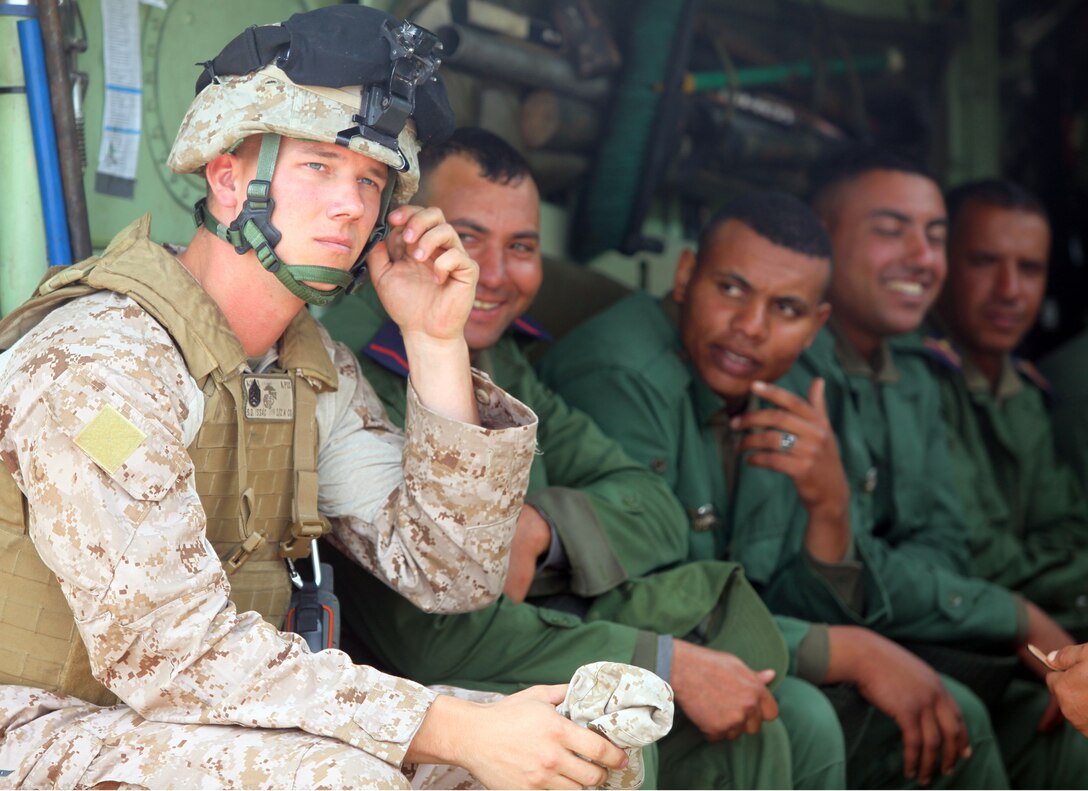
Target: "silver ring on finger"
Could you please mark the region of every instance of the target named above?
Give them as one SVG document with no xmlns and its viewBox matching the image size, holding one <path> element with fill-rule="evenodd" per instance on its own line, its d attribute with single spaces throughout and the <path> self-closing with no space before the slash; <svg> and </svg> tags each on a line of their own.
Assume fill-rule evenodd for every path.
<svg viewBox="0 0 1088 791">
<path fill-rule="evenodd" d="M 798 440 L 797 435 L 787 431 L 782 431 L 780 435 L 779 448 L 783 452 L 790 452 L 796 445 Z"/>
</svg>

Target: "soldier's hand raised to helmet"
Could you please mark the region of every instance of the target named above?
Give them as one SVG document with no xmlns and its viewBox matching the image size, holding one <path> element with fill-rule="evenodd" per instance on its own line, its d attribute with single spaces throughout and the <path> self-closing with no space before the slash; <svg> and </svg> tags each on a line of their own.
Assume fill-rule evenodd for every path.
<svg viewBox="0 0 1088 791">
<path fill-rule="evenodd" d="M 479 273 L 478 266 L 465 252 L 458 234 L 438 209 L 402 205 L 389 213 L 390 239 L 376 245 L 368 257 L 371 279 L 385 309 L 400 328 L 408 357 L 411 381 L 422 403 L 440 414 L 468 423 L 479 423 L 469 368 L 469 352 L 464 337 L 464 327 L 472 307 Z"/>
<path fill-rule="evenodd" d="M 368 259 L 372 280 L 382 303 L 405 337 L 415 332 L 435 341 L 460 340 L 463 336 L 463 328 L 472 306 L 478 274 L 478 265 L 466 254 L 456 230 L 446 222 L 440 209 L 402 205 L 389 213 L 390 239 L 375 246 Z"/>
</svg>

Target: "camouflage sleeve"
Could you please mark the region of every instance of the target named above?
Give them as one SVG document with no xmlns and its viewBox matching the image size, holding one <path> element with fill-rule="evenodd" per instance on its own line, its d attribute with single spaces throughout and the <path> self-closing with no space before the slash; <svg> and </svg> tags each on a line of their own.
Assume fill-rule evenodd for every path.
<svg viewBox="0 0 1088 791">
<path fill-rule="evenodd" d="M 320 399 L 318 415 L 322 441 L 319 453 L 320 509 L 333 522 L 333 541 L 363 566 L 425 611 L 453 613 L 478 609 L 496 600 L 505 580 L 510 542 L 526 489 L 535 443 L 537 420 L 532 411 L 491 383 L 485 375 L 473 374 L 482 427 L 446 419 L 424 407 L 409 384 L 404 436 L 391 426 L 376 394 L 361 374 L 355 356 L 340 343 L 330 348 L 341 381 L 337 392 Z"/>
<path fill-rule="evenodd" d="M 131 301 L 115 295 L 93 295 L 56 311 L 7 355 L 0 377 L 0 453 L 29 501 L 30 534 L 42 558 L 60 579 L 97 678 L 144 718 L 181 723 L 229 723 L 258 728 L 295 728 L 342 741 L 398 765 L 435 695 L 420 686 L 353 663 L 341 651 L 310 652 L 299 636 L 279 632 L 253 612 L 238 613 L 228 599 L 229 583 L 205 535 L 205 523 L 186 446 L 193 433 L 192 410 L 202 404 L 200 393 L 166 332 Z"/>
</svg>

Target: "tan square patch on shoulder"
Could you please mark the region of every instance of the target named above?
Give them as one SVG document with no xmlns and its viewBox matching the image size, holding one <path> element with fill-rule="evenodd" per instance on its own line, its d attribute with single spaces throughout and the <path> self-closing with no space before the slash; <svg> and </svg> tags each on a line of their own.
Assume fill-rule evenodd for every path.
<svg viewBox="0 0 1088 791">
<path fill-rule="evenodd" d="M 87 424 L 75 438 L 76 444 L 82 449 L 100 466 L 111 475 L 115 473 L 144 441 L 147 435 L 110 405 L 105 405 Z"/>
</svg>

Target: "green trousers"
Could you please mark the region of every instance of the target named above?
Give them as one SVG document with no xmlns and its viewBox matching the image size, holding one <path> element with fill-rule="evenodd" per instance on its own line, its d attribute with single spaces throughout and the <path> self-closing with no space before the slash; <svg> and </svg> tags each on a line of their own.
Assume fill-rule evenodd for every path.
<svg viewBox="0 0 1088 791">
<path fill-rule="evenodd" d="M 658 783 L 660 788 L 721 789 L 835 789 L 844 787 L 846 781 L 843 739 L 834 711 L 826 697 L 814 686 L 793 677 L 783 678 L 775 693 L 780 709 L 778 720 L 765 723 L 757 735 L 744 735 L 734 740 L 708 742 L 693 724 L 678 710 L 673 728 L 659 744 L 659 764 Z"/>
<path fill-rule="evenodd" d="M 959 761 L 949 776 L 933 775 L 928 789 L 1000 789 L 1010 787 L 988 712 L 977 696 L 961 683 L 942 675 L 946 687 L 958 704 L 969 734 L 972 753 L 971 758 Z M 916 781 L 905 779 L 903 772 L 903 748 L 900 728 L 890 717 L 870 707 L 871 713 L 859 733 L 851 734 L 848 729 L 847 737 L 851 744 L 847 767 L 847 779 L 850 788 L 895 789 L 920 788 Z"/>
<path fill-rule="evenodd" d="M 657 781 L 660 788 L 777 788 L 830 789 L 845 787 L 845 748 L 836 713 L 827 697 L 811 684 L 783 673 L 789 657 L 772 616 L 733 564 L 704 561 L 628 582 L 594 600 L 586 620 L 605 619 L 671 635 L 737 655 L 753 668 L 773 667 L 779 672 L 773 687 L 780 713 L 778 720 L 765 723 L 758 734 L 710 743 L 678 708 L 671 732 L 658 743 L 660 765 Z"/>
</svg>

